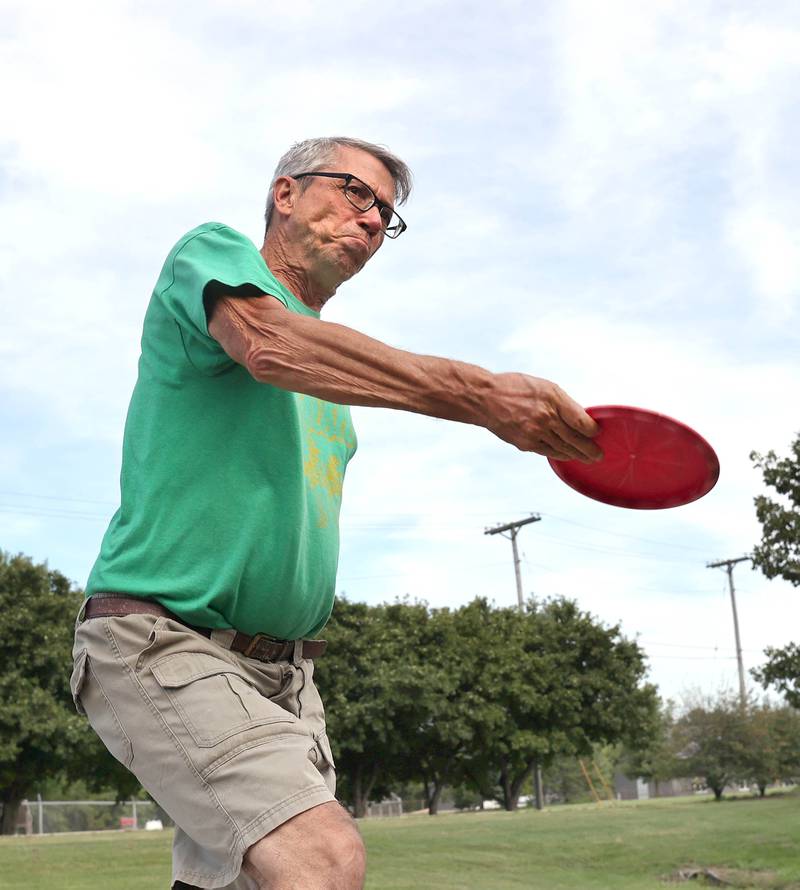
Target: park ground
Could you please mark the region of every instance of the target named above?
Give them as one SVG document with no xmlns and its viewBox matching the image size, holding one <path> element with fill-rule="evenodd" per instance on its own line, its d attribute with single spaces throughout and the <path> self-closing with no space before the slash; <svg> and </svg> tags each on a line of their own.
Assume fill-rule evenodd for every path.
<svg viewBox="0 0 800 890">
<path fill-rule="evenodd" d="M 432 817 L 417 815 L 360 822 L 369 855 L 368 890 L 462 890 L 480 888 L 487 890 L 649 890 L 713 885 L 705 879 L 671 883 L 680 870 L 709 868 L 726 882 L 721 886 L 800 890 L 800 794 L 795 792 L 760 799 L 742 798 L 715 802 L 707 797 L 552 807 L 542 811 L 466 813 Z M 0 838 L 0 887 L 4 890 L 160 890 L 168 889 L 171 831 L 157 832 L 109 832 L 32 837 Z"/>
</svg>

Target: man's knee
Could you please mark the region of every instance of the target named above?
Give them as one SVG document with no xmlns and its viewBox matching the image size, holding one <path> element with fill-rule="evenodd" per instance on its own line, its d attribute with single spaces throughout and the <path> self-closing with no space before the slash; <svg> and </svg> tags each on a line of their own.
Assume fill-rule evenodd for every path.
<svg viewBox="0 0 800 890">
<path fill-rule="evenodd" d="M 337 804 L 330 803 L 317 807 L 291 819 L 252 846 L 245 857 L 245 869 L 263 888 L 306 887 L 315 890 L 362 890 L 366 865 L 366 852 L 358 829 L 349 814 Z"/>
<path fill-rule="evenodd" d="M 315 852 L 322 874 L 329 874 L 331 878 L 330 887 L 345 890 L 362 890 L 366 863 L 366 853 L 363 841 L 355 825 L 344 822 L 341 828 L 320 834 Z"/>
</svg>

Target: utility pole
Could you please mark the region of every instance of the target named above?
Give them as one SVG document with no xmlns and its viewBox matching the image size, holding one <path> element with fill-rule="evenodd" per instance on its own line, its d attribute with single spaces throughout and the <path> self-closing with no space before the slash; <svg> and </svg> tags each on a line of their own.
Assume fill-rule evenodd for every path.
<svg viewBox="0 0 800 890">
<path fill-rule="evenodd" d="M 739 681 L 740 701 L 742 708 L 746 707 L 747 698 L 738 618 L 733 577 L 733 567 L 738 563 L 751 560 L 750 556 L 743 557 L 707 563 L 707 568 L 717 568 L 724 567 L 727 571 L 734 624 Z"/>
<path fill-rule="evenodd" d="M 491 535 L 500 534 L 504 537 L 511 538 L 518 600 L 519 611 L 524 611 L 524 602 L 521 579 L 520 564 L 516 539 L 520 527 L 541 520 L 541 516 L 537 514 L 532 514 L 528 518 L 514 522 L 501 525 L 485 530 L 484 534 Z M 503 533 L 510 532 L 509 536 Z"/>
<path fill-rule="evenodd" d="M 491 535 L 500 534 L 504 537 L 511 538 L 517 591 L 518 605 L 520 612 L 524 612 L 524 600 L 522 586 L 519 555 L 516 540 L 519 530 L 522 526 L 542 520 L 539 514 L 531 514 L 528 518 L 514 522 L 508 523 L 484 530 L 484 534 Z M 538 810 L 543 810 L 544 805 L 541 769 L 537 761 L 534 771 L 535 804 Z"/>
</svg>

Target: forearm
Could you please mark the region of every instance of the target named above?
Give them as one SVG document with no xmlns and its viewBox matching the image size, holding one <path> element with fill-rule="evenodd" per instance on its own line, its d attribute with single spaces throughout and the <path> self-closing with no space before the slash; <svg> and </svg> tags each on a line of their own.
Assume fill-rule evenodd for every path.
<svg viewBox="0 0 800 890">
<path fill-rule="evenodd" d="M 562 459 L 597 459 L 601 453 L 590 437 L 597 433 L 597 425 L 570 397 L 551 381 L 516 373 L 494 374 L 478 366 L 454 360 L 403 352 L 348 327 L 293 313 L 271 298 L 241 299 L 222 297 L 211 309 L 208 330 L 232 359 L 244 366 L 257 381 L 341 404 L 393 408 L 482 426 L 520 449 Z"/>
<path fill-rule="evenodd" d="M 483 402 L 492 385 L 493 374 L 477 366 L 453 360 L 401 351 L 345 326 L 294 314 L 252 341 L 244 364 L 256 380 L 342 404 L 392 408 L 468 423 L 482 424 L 485 416 Z"/>
</svg>

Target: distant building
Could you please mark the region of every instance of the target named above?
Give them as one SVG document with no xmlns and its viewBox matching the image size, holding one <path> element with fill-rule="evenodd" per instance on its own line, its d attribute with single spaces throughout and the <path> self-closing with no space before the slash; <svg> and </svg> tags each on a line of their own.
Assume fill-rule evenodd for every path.
<svg viewBox="0 0 800 890">
<path fill-rule="evenodd" d="M 671 779 L 662 781 L 657 784 L 651 780 L 646 780 L 639 778 L 631 779 L 620 773 L 616 773 L 614 779 L 614 787 L 615 795 L 618 800 L 643 800 L 658 797 L 671 797 L 691 795 L 696 790 L 692 779 L 687 778 Z"/>
</svg>

